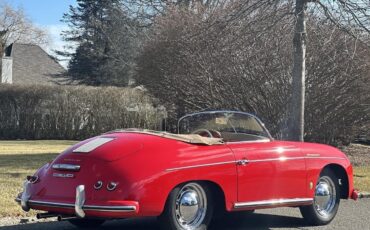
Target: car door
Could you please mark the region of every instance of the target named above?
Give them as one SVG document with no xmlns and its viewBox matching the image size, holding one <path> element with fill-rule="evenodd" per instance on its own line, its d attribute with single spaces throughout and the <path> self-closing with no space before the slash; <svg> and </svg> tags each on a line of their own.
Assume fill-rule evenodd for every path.
<svg viewBox="0 0 370 230">
<path fill-rule="evenodd" d="M 270 141 L 268 142 L 258 142 L 252 143 L 248 142 L 228 143 L 228 145 L 234 153 L 237 161 L 238 185 L 238 201 L 234 207 L 245 207 L 252 206 L 256 204 L 260 206 L 269 206 L 277 203 L 283 205 L 286 201 L 287 203 L 296 202 L 308 202 L 307 194 L 308 188 L 306 177 L 306 166 L 305 159 L 302 155 L 299 147 L 299 143 L 287 142 Z"/>
</svg>

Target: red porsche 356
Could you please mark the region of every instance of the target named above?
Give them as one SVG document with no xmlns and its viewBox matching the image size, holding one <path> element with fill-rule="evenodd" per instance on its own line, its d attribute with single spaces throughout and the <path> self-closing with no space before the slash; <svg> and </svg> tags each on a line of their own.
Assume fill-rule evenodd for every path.
<svg viewBox="0 0 370 230">
<path fill-rule="evenodd" d="M 248 113 L 229 111 L 210 111 L 186 115 L 178 121 L 179 134 L 133 129 L 113 131 L 81 142 L 64 151 L 53 161 L 42 166 L 34 175 L 27 178 L 23 191 L 16 199 L 25 211 L 32 209 L 47 211 L 38 214 L 38 218 L 56 217 L 60 220 L 68 220 L 73 224 L 80 227 L 98 226 L 108 219 L 137 217 L 158 216 L 163 229 L 176 229 L 187 230 L 206 229 L 216 211 L 222 210 L 230 212 L 287 206 L 300 208 L 303 217 L 313 225 L 327 225 L 336 215 L 341 199 L 356 198 L 361 195 L 354 190 L 352 166 L 346 155 L 335 148 L 321 144 L 278 141 L 274 140 L 258 118 Z"/>
</svg>

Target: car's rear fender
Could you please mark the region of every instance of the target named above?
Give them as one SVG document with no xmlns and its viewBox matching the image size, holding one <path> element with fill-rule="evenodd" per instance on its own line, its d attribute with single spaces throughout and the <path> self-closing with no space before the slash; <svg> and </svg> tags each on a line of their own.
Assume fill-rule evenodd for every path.
<svg viewBox="0 0 370 230">
<path fill-rule="evenodd" d="M 140 215 L 147 216 L 155 216 L 160 215 L 163 211 L 168 197 L 171 191 L 178 186 L 185 183 L 198 181 L 199 182 L 203 182 L 211 188 L 220 191 L 222 191 L 223 201 L 227 210 L 231 210 L 233 205 L 237 198 L 237 181 L 235 164 L 231 164 L 227 165 L 222 165 L 211 167 L 207 167 L 188 169 L 185 172 L 181 170 L 177 171 L 170 171 L 154 180 L 150 183 L 146 183 L 141 189 L 146 192 L 138 199 L 141 207 L 141 211 Z"/>
</svg>

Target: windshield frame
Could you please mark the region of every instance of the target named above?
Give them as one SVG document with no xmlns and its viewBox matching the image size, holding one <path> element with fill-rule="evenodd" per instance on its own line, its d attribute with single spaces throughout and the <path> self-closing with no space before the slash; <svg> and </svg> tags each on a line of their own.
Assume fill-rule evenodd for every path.
<svg viewBox="0 0 370 230">
<path fill-rule="evenodd" d="M 188 117 L 205 114 L 209 114 L 226 113 L 230 113 L 246 115 L 254 118 L 261 127 L 263 130 L 267 135 L 266 139 L 267 138 L 269 138 L 271 142 L 272 141 L 274 140 L 270 133 L 267 129 L 262 121 L 256 116 L 252 114 L 245 112 L 229 110 L 214 110 L 210 111 L 206 111 L 198 112 L 187 114 L 183 116 L 178 120 L 177 125 L 177 133 L 180 134 L 180 124 L 182 120 Z M 237 141 L 240 142 L 256 142 L 254 141 Z M 237 143 L 235 142 L 226 142 L 229 143 Z"/>
</svg>

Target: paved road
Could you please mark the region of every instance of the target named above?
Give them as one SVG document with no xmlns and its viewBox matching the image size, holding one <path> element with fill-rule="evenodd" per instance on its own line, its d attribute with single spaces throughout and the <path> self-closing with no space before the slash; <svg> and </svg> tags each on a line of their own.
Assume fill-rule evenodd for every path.
<svg viewBox="0 0 370 230">
<path fill-rule="evenodd" d="M 264 210 L 259 210 L 252 214 L 247 214 L 242 217 L 229 217 L 224 220 L 220 221 L 217 225 L 212 227 L 212 230 L 234 230 L 257 229 L 265 230 L 274 229 L 284 230 L 287 229 L 314 230 L 329 230 L 334 229 L 357 230 L 370 230 L 370 200 L 356 201 L 342 201 L 338 214 L 334 221 L 329 226 L 315 227 L 311 227 L 305 225 L 297 208 L 283 208 Z M 102 230 L 108 229 L 111 230 L 159 230 L 158 225 L 155 218 L 146 218 L 144 219 L 136 219 L 109 221 L 100 227 L 95 229 Z M 67 222 L 49 222 L 39 223 L 35 223 L 21 224 L 13 226 L 6 226 L 0 227 L 0 230 L 74 230 L 75 228 Z"/>
</svg>

